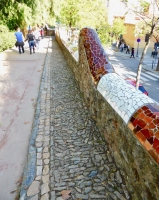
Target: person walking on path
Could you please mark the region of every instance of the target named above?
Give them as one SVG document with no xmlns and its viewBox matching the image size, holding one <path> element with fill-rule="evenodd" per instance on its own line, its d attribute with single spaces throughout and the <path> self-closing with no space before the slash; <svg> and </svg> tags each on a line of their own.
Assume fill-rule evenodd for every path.
<svg viewBox="0 0 159 200">
<path fill-rule="evenodd" d="M 48 34 L 49 27 L 46 21 L 45 23 L 44 29 L 47 37 Z"/>
<path fill-rule="evenodd" d="M 42 38 L 43 40 L 44 35 L 44 31 L 43 24 L 40 29 L 41 40 Z"/>
<path fill-rule="evenodd" d="M 123 47 L 121 42 L 120 48 L 120 52 L 123 52 Z"/>
<path fill-rule="evenodd" d="M 130 48 L 129 43 L 126 48 L 126 55 L 127 53 L 130 54 Z"/>
<path fill-rule="evenodd" d="M 123 52 L 124 48 L 124 43 L 121 43 L 120 48 L 120 52 Z"/>
<path fill-rule="evenodd" d="M 40 41 L 41 36 L 40 33 L 40 29 L 37 27 L 39 26 L 37 26 L 34 31 L 33 34 L 35 36 L 36 48 L 39 49 Z"/>
<path fill-rule="evenodd" d="M 32 31 L 32 27 L 29 25 L 27 29 L 28 30 L 28 34 L 31 29 Z"/>
<path fill-rule="evenodd" d="M 20 55 L 23 51 L 24 54 L 24 37 L 22 32 L 21 32 L 19 27 L 18 27 L 16 32 L 15 33 L 16 41 L 15 46 L 18 47 L 19 53 Z"/>
<path fill-rule="evenodd" d="M 33 35 L 33 31 L 31 30 L 29 30 L 29 33 L 27 35 L 27 39 L 25 40 L 28 40 L 30 50 L 30 54 L 32 54 L 32 50 L 33 48 L 33 53 L 35 53 L 35 36 Z"/>
<path fill-rule="evenodd" d="M 131 51 L 130 59 L 131 57 L 135 58 L 134 55 L 134 48 L 132 48 Z"/>
</svg>

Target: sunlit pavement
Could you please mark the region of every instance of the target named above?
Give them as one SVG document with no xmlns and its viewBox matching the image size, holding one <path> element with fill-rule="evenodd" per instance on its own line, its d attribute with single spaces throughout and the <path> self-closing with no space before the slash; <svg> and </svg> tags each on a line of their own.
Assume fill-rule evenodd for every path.
<svg viewBox="0 0 159 200">
<path fill-rule="evenodd" d="M 18 54 L 18 49 L 14 47 L 10 50 L 0 53 L 0 186 L 0 200 L 13 200 L 16 195 L 16 190 L 21 181 L 20 177 L 21 178 L 26 161 L 28 150 L 29 141 L 31 133 L 34 116 L 41 78 L 43 67 L 48 46 L 49 38 L 46 38 L 41 41 L 41 48 L 34 54 L 30 55 L 29 52 L 28 43 L 26 43 L 25 48 L 25 54 Z"/>
</svg>

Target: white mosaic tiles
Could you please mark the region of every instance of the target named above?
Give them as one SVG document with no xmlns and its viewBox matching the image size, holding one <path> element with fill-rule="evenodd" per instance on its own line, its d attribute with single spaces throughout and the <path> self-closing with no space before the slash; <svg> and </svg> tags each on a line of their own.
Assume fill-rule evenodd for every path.
<svg viewBox="0 0 159 200">
<path fill-rule="evenodd" d="M 114 109 L 121 117 L 125 122 L 127 124 L 134 113 L 136 111 L 141 107 L 146 104 L 152 103 L 156 102 L 150 98 L 137 89 L 133 86 L 129 84 L 123 79 L 118 75 L 115 73 L 108 73 L 110 74 L 105 74 L 101 79 L 98 84 L 97 89 L 102 95 L 106 100 Z"/>
</svg>

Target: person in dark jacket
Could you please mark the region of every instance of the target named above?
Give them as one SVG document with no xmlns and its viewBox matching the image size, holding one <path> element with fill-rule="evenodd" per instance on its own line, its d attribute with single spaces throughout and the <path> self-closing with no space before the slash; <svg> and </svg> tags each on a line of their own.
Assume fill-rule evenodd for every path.
<svg viewBox="0 0 159 200">
<path fill-rule="evenodd" d="M 135 58 L 134 55 L 134 48 L 132 48 L 131 51 L 130 59 L 131 57 Z"/>
<path fill-rule="evenodd" d="M 126 55 L 127 53 L 130 54 L 130 48 L 129 43 L 126 47 Z"/>
<path fill-rule="evenodd" d="M 27 35 L 27 39 L 25 40 L 28 40 L 30 50 L 30 54 L 32 54 L 32 50 L 33 48 L 33 53 L 35 53 L 35 37 L 32 31 L 33 30 L 29 30 L 29 33 Z"/>
<path fill-rule="evenodd" d="M 47 37 L 48 34 L 49 27 L 46 21 L 45 23 L 44 29 Z"/>
</svg>

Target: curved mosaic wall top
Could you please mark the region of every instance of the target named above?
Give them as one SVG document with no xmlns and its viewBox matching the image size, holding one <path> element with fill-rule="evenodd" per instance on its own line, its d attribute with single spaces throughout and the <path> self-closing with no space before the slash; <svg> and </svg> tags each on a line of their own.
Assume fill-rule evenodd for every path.
<svg viewBox="0 0 159 200">
<path fill-rule="evenodd" d="M 85 48 L 86 54 L 88 61 L 91 73 L 94 79 L 95 83 L 98 83 L 101 77 L 106 74 L 115 72 L 113 66 L 111 65 L 104 49 L 102 46 L 100 41 L 95 30 L 90 28 L 83 28 L 80 32 L 80 38 L 82 35 L 83 39 L 83 43 Z"/>
<path fill-rule="evenodd" d="M 147 150 L 157 163 L 159 163 L 159 105 L 155 103 L 153 104 L 148 104 L 144 105 L 133 114 L 130 120 L 128 125 L 138 139 L 141 143 Z"/>
<path fill-rule="evenodd" d="M 97 88 L 97 89 L 108 102 L 113 108 L 122 118 L 125 122 L 126 123 L 128 123 L 131 117 L 135 111 L 145 104 L 154 103 L 154 100 L 153 100 L 146 95 L 144 95 L 138 90 L 133 86 L 129 84 L 117 74 L 115 73 L 111 74 L 108 74 L 103 76 L 99 82 Z"/>
<path fill-rule="evenodd" d="M 102 95 L 105 99 L 120 116 L 132 131 L 133 133 L 140 142 L 154 159 L 159 164 L 159 104 L 129 84 L 114 72 L 115 72 L 112 66 L 109 62 L 108 57 L 102 46 L 95 30 L 89 28 L 85 28 L 81 30 L 80 34 L 83 38 L 83 42 L 85 49 L 90 69 L 93 77 L 97 84 L 97 89 Z"/>
</svg>

